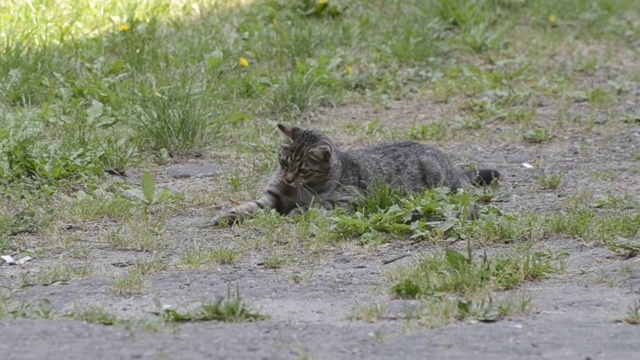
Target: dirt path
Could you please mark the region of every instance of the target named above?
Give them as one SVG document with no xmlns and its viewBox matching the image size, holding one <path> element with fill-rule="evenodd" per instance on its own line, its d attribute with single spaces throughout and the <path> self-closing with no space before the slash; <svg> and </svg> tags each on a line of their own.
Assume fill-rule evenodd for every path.
<svg viewBox="0 0 640 360">
<path fill-rule="evenodd" d="M 51 300 L 56 308 L 65 308 L 65 304 L 97 303 L 124 314 L 140 316 L 153 310 L 152 296 L 168 304 L 192 303 L 225 292 L 227 283 L 241 283 L 244 296 L 273 318 L 266 322 L 233 324 L 211 322 L 187 324 L 158 333 L 128 330 L 121 326 L 110 327 L 69 320 L 4 320 L 0 322 L 2 337 L 0 348 L 8 359 L 84 359 L 90 354 L 100 354 L 97 358 L 112 359 L 139 358 L 201 359 L 216 358 L 252 359 L 259 358 L 336 358 L 346 359 L 465 358 L 482 354 L 483 358 L 613 359 L 634 357 L 638 353 L 640 327 L 614 322 L 624 316 L 626 304 L 636 299 L 640 281 L 638 261 L 634 261 L 634 275 L 615 285 L 597 284 L 591 275 L 594 270 L 613 276 L 622 261 L 606 259 L 609 250 L 581 246 L 577 244 L 565 244 L 572 254 L 570 269 L 565 277 L 521 289 L 533 296 L 534 314 L 512 317 L 493 324 L 463 323 L 427 330 L 416 323 L 404 320 L 404 309 L 412 302 L 386 299 L 387 317 L 374 323 L 346 320 L 357 303 L 369 303 L 372 298 L 385 298 L 371 286 L 379 283 L 381 267 L 378 257 L 341 261 L 337 259 L 318 268 L 312 280 L 295 286 L 288 279 L 287 271 L 266 271 L 253 268 L 248 264 L 234 268 L 195 272 L 171 272 L 153 277 L 147 296 L 130 299 L 117 298 L 104 291 L 109 282 L 93 278 L 29 290 L 29 298 L 45 297 Z M 581 276 L 579 269 L 588 270 Z"/>
</svg>

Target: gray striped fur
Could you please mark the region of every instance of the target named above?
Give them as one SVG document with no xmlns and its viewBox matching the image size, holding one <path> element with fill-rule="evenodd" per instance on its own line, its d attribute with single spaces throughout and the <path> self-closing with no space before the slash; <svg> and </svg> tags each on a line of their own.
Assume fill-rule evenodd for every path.
<svg viewBox="0 0 640 360">
<path fill-rule="evenodd" d="M 274 209 L 282 215 L 303 211 L 315 203 L 328 209 L 350 203 L 355 198 L 377 183 L 384 183 L 408 192 L 420 192 L 427 188 L 445 186 L 455 190 L 473 185 L 487 184 L 501 176 L 496 170 L 484 169 L 477 171 L 461 171 L 439 150 L 429 146 L 413 142 L 400 142 L 379 144 L 368 148 L 345 151 L 338 150 L 327 137 L 318 131 L 302 129 L 279 124 L 278 128 L 283 138 L 283 144 L 279 152 L 280 166 L 273 174 L 259 199 L 245 203 L 220 214 L 212 220 L 214 224 L 228 224 L 263 209 Z"/>
</svg>

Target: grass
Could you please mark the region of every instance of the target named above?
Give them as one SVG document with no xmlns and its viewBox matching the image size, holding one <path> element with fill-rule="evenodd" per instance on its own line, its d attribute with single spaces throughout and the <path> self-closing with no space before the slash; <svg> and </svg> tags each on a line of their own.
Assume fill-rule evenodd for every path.
<svg viewBox="0 0 640 360">
<path fill-rule="evenodd" d="M 189 268 L 194 269 L 200 268 L 210 264 L 219 264 L 224 265 L 233 264 L 241 253 L 238 249 L 220 247 L 216 249 L 204 249 L 196 248 L 185 252 L 181 259 L 182 263 Z"/>
<path fill-rule="evenodd" d="M 535 5 L 524 2 L 457 1 L 407 2 L 386 6 L 384 15 L 379 10 L 380 0 L 346 6 L 337 0 L 319 10 L 305 1 L 258 1 L 246 6 L 235 6 L 232 1 L 215 2 L 203 0 L 188 8 L 158 0 L 140 4 L 131 0 L 101 2 L 99 8 L 110 17 L 96 16 L 96 3 L 90 1 L 79 6 L 47 1 L 32 8 L 24 4 L 13 4 L 2 14 L 2 22 L 7 24 L 0 63 L 3 129 L 2 161 L 15 170 L 1 173 L 5 182 L 19 182 L 29 178 L 32 187 L 56 187 L 98 176 L 107 170 L 124 168 L 151 155 L 194 156 L 210 149 L 223 149 L 236 130 L 251 119 L 267 116 L 294 120 L 318 107 L 354 101 L 364 102 L 406 97 L 413 92 L 424 92 L 436 89 L 447 97 L 485 95 L 487 99 L 475 101 L 470 112 L 482 119 L 514 119 L 538 93 L 560 91 L 570 85 L 574 76 L 596 67 L 588 62 L 552 64 L 548 67 L 535 66 L 558 48 L 578 49 L 585 42 L 600 42 L 625 46 L 636 31 L 622 16 L 635 5 L 632 0 L 620 1 L 611 7 L 608 1 L 571 0 L 560 4 L 547 1 Z M 585 91 L 581 98 L 599 108 L 612 102 L 612 94 L 625 93 L 623 82 L 612 82 L 613 92 L 600 88 Z M 444 122 L 418 126 L 409 133 L 415 139 L 439 139 L 446 135 Z M 546 141 L 550 134 L 544 129 L 530 129 L 532 142 Z M 475 65 L 481 60 L 496 66 L 489 72 Z"/>
<path fill-rule="evenodd" d="M 531 246 L 522 246 L 511 253 L 490 256 L 485 253 L 482 257 L 474 258 L 470 249 L 466 255 L 452 249 L 447 249 L 444 256 L 436 255 L 423 257 L 414 265 L 401 267 L 390 273 L 389 277 L 394 283 L 391 289 L 392 296 L 404 299 L 423 299 L 429 309 L 422 316 L 438 323 L 469 318 L 473 318 L 483 321 L 495 321 L 515 310 L 513 304 L 509 302 L 500 303 L 494 300 L 498 292 L 517 288 L 521 284 L 528 281 L 538 281 L 563 272 L 565 265 L 564 259 L 569 254 L 533 251 Z M 443 312 L 433 314 L 433 308 Z"/>
<path fill-rule="evenodd" d="M 373 323 L 379 320 L 385 316 L 387 312 L 386 305 L 387 304 L 379 302 L 375 302 L 369 305 L 360 305 L 356 306 L 352 312 L 348 317 L 348 320 L 362 320 L 368 322 Z"/>
<path fill-rule="evenodd" d="M 563 177 L 562 174 L 542 174 L 538 179 L 539 184 L 542 189 L 547 189 L 549 190 L 556 189 L 561 185 Z"/>
<path fill-rule="evenodd" d="M 115 325 L 119 322 L 119 319 L 114 315 L 101 308 L 95 307 L 82 311 L 69 314 L 70 318 L 88 323 L 93 323 L 110 326 Z"/>
<path fill-rule="evenodd" d="M 204 321 L 241 322 L 267 320 L 268 316 L 250 310 L 247 305 L 240 296 L 238 288 L 233 296 L 229 287 L 227 297 L 220 296 L 214 302 L 201 304 L 197 310 L 190 312 L 180 312 L 176 310 L 164 307 L 158 301 L 156 304 L 159 313 L 163 320 L 168 323 L 200 322 Z"/>
<path fill-rule="evenodd" d="M 263 266 L 267 269 L 278 269 L 282 267 L 287 263 L 287 259 L 279 255 L 275 254 L 274 255 L 268 256 L 263 259 Z"/>
<path fill-rule="evenodd" d="M 115 278 L 112 287 L 114 292 L 118 295 L 126 296 L 139 295 L 144 293 L 146 288 L 146 282 L 142 269 L 137 268 L 126 272 L 126 273 Z"/>
<path fill-rule="evenodd" d="M 629 305 L 627 310 L 627 314 L 625 318 L 624 317 L 624 322 L 625 322 L 632 325 L 640 325 L 640 301 L 635 301 L 635 302 Z"/>
<path fill-rule="evenodd" d="M 59 282 L 66 282 L 72 279 L 77 278 L 86 277 L 92 275 L 93 269 L 91 265 L 87 263 L 81 264 L 59 264 L 43 269 L 37 276 L 37 282 L 42 285 L 50 285 Z"/>
</svg>

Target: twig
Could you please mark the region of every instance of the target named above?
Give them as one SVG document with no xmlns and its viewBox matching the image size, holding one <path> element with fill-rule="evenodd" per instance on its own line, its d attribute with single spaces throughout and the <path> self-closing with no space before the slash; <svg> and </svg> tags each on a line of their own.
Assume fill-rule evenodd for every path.
<svg viewBox="0 0 640 360">
<path fill-rule="evenodd" d="M 409 256 L 409 254 L 405 254 L 388 260 L 385 260 L 381 263 L 384 265 L 386 265 L 394 262 Z"/>
</svg>

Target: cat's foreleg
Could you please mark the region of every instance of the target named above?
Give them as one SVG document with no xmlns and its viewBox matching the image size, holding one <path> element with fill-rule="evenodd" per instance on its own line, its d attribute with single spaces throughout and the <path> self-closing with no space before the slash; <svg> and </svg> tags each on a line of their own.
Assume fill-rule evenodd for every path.
<svg viewBox="0 0 640 360">
<path fill-rule="evenodd" d="M 363 197 L 362 193 L 358 191 L 353 189 L 349 189 L 348 191 L 344 191 L 340 193 L 334 195 L 328 198 L 321 199 L 318 204 L 328 210 L 332 210 L 339 207 L 342 208 L 354 208 L 356 205 Z"/>
<path fill-rule="evenodd" d="M 260 198 L 254 201 L 250 201 L 237 206 L 227 211 L 221 213 L 214 217 L 212 221 L 213 226 L 232 225 L 238 221 L 255 213 L 262 209 L 270 209 L 275 208 L 281 199 L 279 195 L 271 190 L 267 190 Z"/>
</svg>

